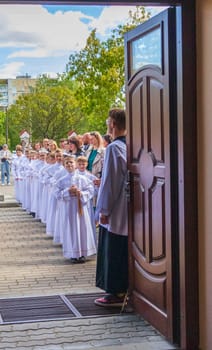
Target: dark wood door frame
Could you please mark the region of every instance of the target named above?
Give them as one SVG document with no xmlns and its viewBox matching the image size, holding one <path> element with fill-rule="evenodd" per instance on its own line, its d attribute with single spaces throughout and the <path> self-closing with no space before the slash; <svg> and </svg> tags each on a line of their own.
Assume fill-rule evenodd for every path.
<svg viewBox="0 0 212 350">
<path fill-rule="evenodd" d="M 177 7 L 177 60 L 178 74 L 177 78 L 178 90 L 178 101 L 177 105 L 178 113 L 178 177 L 179 182 L 178 186 L 179 204 L 179 231 L 180 271 L 180 301 L 181 345 L 182 349 L 198 349 L 199 341 L 198 280 L 198 218 L 197 195 L 197 132 L 196 109 L 196 61 L 195 4 L 195 0 L 186 0 L 181 7 Z M 190 56 L 193 56 L 191 61 Z"/>
<path fill-rule="evenodd" d="M 196 55 L 195 12 L 195 0 L 140 0 L 142 1 L 134 0 L 93 0 L 62 0 L 63 4 L 82 5 L 137 5 L 150 6 L 154 5 L 163 6 L 176 6 L 177 38 L 177 105 L 178 123 L 176 127 L 178 128 L 178 163 L 177 167 L 178 177 L 178 190 L 179 214 L 178 218 L 179 234 L 179 258 L 180 307 L 179 313 L 180 325 L 180 345 L 182 350 L 197 350 L 199 342 L 198 291 L 198 227 L 197 216 L 198 212 L 197 205 L 197 137 L 196 106 Z M 0 0 L 0 4 L 44 4 L 49 3 L 54 4 L 62 3 L 59 0 L 50 1 L 36 0 Z"/>
</svg>

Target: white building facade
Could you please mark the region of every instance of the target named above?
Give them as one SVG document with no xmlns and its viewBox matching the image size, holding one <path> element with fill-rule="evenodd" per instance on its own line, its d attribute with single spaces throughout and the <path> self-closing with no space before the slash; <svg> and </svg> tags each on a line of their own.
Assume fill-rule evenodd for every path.
<svg viewBox="0 0 212 350">
<path fill-rule="evenodd" d="M 0 109 L 7 109 L 10 105 L 14 104 L 19 96 L 25 94 L 30 93 L 35 86 L 38 79 L 34 79 L 27 75 L 25 76 L 18 76 L 14 79 L 0 79 Z"/>
</svg>

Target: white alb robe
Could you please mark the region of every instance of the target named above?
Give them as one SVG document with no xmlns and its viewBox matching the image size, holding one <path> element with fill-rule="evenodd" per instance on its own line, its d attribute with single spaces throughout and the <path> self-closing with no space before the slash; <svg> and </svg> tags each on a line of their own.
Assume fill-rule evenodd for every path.
<svg viewBox="0 0 212 350">
<path fill-rule="evenodd" d="M 127 202 L 125 188 L 127 181 L 127 174 L 126 151 L 126 144 L 118 139 L 107 146 L 104 160 L 103 169 L 100 187 L 98 192 L 97 201 L 96 212 L 95 214 L 97 220 L 99 213 L 108 216 L 109 222 L 107 226 L 108 231 L 113 232 L 111 233 L 127 236 L 128 234 Z"/>
<path fill-rule="evenodd" d="M 94 227 L 91 221 L 90 211 L 91 199 L 94 194 L 94 188 L 93 183 L 84 176 L 79 175 L 76 171 L 68 174 L 57 182 L 54 187 L 54 192 L 56 197 L 64 202 L 63 211 L 61 219 L 61 222 L 63 234 L 63 254 L 65 258 L 78 258 L 82 256 L 89 256 L 96 253 L 96 248 L 95 235 L 93 231 Z M 76 185 L 81 192 L 80 201 L 82 209 L 82 215 L 80 215 L 79 208 L 78 198 L 69 194 L 69 189 L 72 185 Z"/>
</svg>

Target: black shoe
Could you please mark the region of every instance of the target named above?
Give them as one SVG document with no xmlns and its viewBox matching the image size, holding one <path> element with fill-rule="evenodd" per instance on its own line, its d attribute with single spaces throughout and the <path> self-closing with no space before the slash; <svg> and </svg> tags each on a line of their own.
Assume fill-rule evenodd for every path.
<svg viewBox="0 0 212 350">
<path fill-rule="evenodd" d="M 79 258 L 72 258 L 70 259 L 72 264 L 80 264 L 85 263 L 85 257 L 81 257 Z"/>
<path fill-rule="evenodd" d="M 78 259 L 81 263 L 85 263 L 86 262 L 86 258 L 83 256 L 82 256 Z"/>
</svg>

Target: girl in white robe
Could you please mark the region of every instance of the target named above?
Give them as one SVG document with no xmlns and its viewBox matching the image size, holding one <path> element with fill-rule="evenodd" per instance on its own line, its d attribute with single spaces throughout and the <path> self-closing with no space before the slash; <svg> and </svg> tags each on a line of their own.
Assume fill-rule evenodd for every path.
<svg viewBox="0 0 212 350">
<path fill-rule="evenodd" d="M 94 187 L 92 182 L 84 176 L 78 174 L 76 170 L 76 164 L 75 157 L 70 157 L 65 160 L 65 166 L 68 172 L 66 176 L 59 180 L 55 185 L 55 194 L 58 199 L 62 199 L 64 202 L 64 213 L 62 214 L 61 223 L 63 231 L 63 254 L 65 258 L 70 259 L 72 263 L 81 263 L 85 262 L 85 257 L 96 254 L 96 244 L 95 240 L 94 228 L 91 218 L 89 209 L 90 205 L 90 201 L 94 194 Z"/>
<path fill-rule="evenodd" d="M 38 160 L 33 163 L 32 184 L 32 190 L 31 205 L 31 209 L 32 213 L 35 213 L 35 217 L 38 218 L 39 218 L 40 207 L 39 190 L 39 173 L 44 166 L 45 168 L 46 163 L 46 159 L 47 151 L 43 149 L 42 148 L 39 152 L 39 156 Z"/>
<path fill-rule="evenodd" d="M 99 186 L 95 185 L 98 183 L 100 183 L 100 179 L 90 172 L 91 171 L 86 170 L 88 163 L 88 161 L 86 157 L 84 156 L 79 156 L 76 160 L 77 166 L 77 170 L 79 174 L 84 176 L 88 179 L 93 182 L 94 186 L 94 195 L 91 199 L 90 201 L 89 210 L 91 218 L 91 221 L 93 225 L 93 228 L 95 241 L 97 240 L 96 235 L 96 230 L 95 217 L 94 212 L 95 214 L 94 205 L 94 199 L 97 195 Z"/>
<path fill-rule="evenodd" d="M 63 169 L 62 161 L 63 159 L 62 153 L 59 149 L 55 151 L 55 157 L 56 163 L 49 168 L 47 172 L 51 174 L 51 176 L 49 179 L 49 191 L 48 198 L 49 196 L 48 203 L 47 211 L 46 230 L 46 234 L 52 236 L 53 236 L 54 232 L 55 222 L 55 215 L 57 204 L 57 200 L 54 194 L 53 187 L 55 183 L 55 179 L 54 177 L 56 173 L 62 169 Z"/>
<path fill-rule="evenodd" d="M 28 149 L 25 149 L 25 153 L 22 159 L 22 174 L 23 178 L 22 191 L 22 207 L 25 211 L 26 210 L 27 194 L 27 171 L 29 166 L 30 160 L 30 153 Z"/>
<path fill-rule="evenodd" d="M 47 162 L 46 166 L 42 168 L 40 174 L 39 173 L 40 189 L 40 211 L 39 216 L 42 223 L 46 224 L 47 218 L 48 197 L 48 192 L 49 174 L 48 170 L 52 165 L 50 159 L 51 159 L 48 153 L 47 158 Z"/>
<path fill-rule="evenodd" d="M 52 192 L 56 200 L 56 206 L 54 223 L 53 234 L 53 242 L 57 244 L 62 244 L 63 242 L 63 232 L 61 222 L 61 218 L 63 211 L 64 213 L 63 205 L 64 207 L 64 202 L 62 198 L 57 198 L 56 195 L 55 191 L 55 187 L 54 187 L 58 180 L 62 178 L 68 174 L 68 172 L 64 166 L 64 164 L 63 163 L 63 167 L 54 174 L 52 185 L 53 187 Z"/>
<path fill-rule="evenodd" d="M 56 153 L 52 152 L 48 154 L 48 164 L 43 170 L 40 174 L 40 189 L 41 195 L 40 208 L 40 218 L 42 222 L 43 218 L 45 223 L 47 226 L 47 223 L 49 215 L 49 211 L 50 193 L 50 181 L 53 175 L 53 171 L 54 167 L 56 164 L 56 159 L 55 154 Z"/>
<path fill-rule="evenodd" d="M 18 203 L 21 203 L 21 185 L 22 181 L 21 168 L 21 162 L 23 155 L 22 150 L 19 148 L 17 148 L 16 151 L 16 156 L 12 161 L 11 169 L 12 175 L 14 179 L 15 195 L 15 197 Z"/>
<path fill-rule="evenodd" d="M 30 157 L 28 165 L 26 170 L 26 179 L 25 198 L 25 208 L 28 214 L 29 213 L 31 212 L 31 192 L 32 174 L 33 170 L 31 165 L 34 159 L 35 160 L 37 156 L 37 154 L 35 150 L 31 150 L 30 153 Z"/>
</svg>

